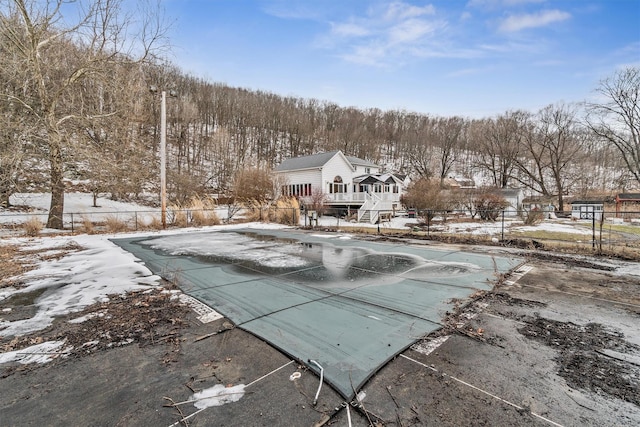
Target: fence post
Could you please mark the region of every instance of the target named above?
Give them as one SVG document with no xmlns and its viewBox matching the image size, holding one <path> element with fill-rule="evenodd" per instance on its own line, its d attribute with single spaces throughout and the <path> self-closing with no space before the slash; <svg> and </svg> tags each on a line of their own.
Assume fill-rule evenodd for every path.
<svg viewBox="0 0 640 427">
<path fill-rule="evenodd" d="M 504 216 L 505 212 L 503 208 L 501 215 L 501 241 L 504 241 Z"/>
<path fill-rule="evenodd" d="M 73 234 L 74 231 L 74 218 L 73 213 L 70 214 L 71 218 L 71 230 Z"/>
<path fill-rule="evenodd" d="M 134 228 L 136 232 L 138 229 L 137 212 L 138 211 L 134 211 Z"/>
<path fill-rule="evenodd" d="M 595 249 L 596 241 L 595 222 L 595 212 L 592 212 L 592 249 L 596 250 Z"/>
</svg>

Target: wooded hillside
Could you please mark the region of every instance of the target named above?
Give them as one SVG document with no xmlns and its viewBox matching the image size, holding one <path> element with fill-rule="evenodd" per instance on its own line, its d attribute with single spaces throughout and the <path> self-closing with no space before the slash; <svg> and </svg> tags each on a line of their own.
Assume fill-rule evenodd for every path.
<svg viewBox="0 0 640 427">
<path fill-rule="evenodd" d="M 480 185 L 525 187 L 538 194 L 556 197 L 560 206 L 567 195 L 612 194 L 638 185 L 640 118 L 639 96 L 640 69 L 623 70 L 603 82 L 599 88 L 606 101 L 599 105 L 551 104 L 539 111 L 507 111 L 498 116 L 481 119 L 462 117 L 436 117 L 424 112 L 363 110 L 319 100 L 280 96 L 272 93 L 230 87 L 186 74 L 176 66 L 157 59 L 162 50 L 162 30 L 155 14 L 143 16 L 143 32 L 128 45 L 123 40 L 127 22 L 117 19 L 119 2 L 97 1 L 75 25 L 64 25 L 55 6 L 62 3 L 50 1 L 47 9 L 37 6 L 44 2 L 2 0 L 0 10 L 0 82 L 0 195 L 5 204 L 12 193 L 41 189 L 61 191 L 63 179 L 83 180 L 91 191 L 111 194 L 115 198 L 132 198 L 158 192 L 160 112 L 160 98 L 148 91 L 151 86 L 178 94 L 167 99 L 168 197 L 178 202 L 194 195 L 230 193 L 237 171 L 249 168 L 271 169 L 285 158 L 337 149 L 414 177 L 446 178 L 452 175 L 476 179 Z"/>
</svg>

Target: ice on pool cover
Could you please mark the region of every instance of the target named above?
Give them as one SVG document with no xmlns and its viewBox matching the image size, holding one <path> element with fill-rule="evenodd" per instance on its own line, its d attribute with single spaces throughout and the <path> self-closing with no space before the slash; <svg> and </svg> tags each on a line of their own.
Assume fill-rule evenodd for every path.
<svg viewBox="0 0 640 427">
<path fill-rule="evenodd" d="M 230 319 L 239 327 L 259 336 L 284 352 L 304 363 L 311 359 L 323 366 L 325 380 L 346 398 L 350 398 L 382 365 L 423 336 L 439 328 L 444 313 L 451 308 L 453 299 L 465 299 L 478 290 L 489 290 L 497 274 L 504 273 L 521 263 L 520 259 L 399 244 L 378 243 L 339 238 L 335 235 L 314 235 L 285 230 L 252 230 L 228 232 L 209 232 L 112 240 L 140 259 L 155 273 L 176 280 L 183 291 L 209 305 Z M 319 371 L 313 363 L 308 368 Z"/>
</svg>

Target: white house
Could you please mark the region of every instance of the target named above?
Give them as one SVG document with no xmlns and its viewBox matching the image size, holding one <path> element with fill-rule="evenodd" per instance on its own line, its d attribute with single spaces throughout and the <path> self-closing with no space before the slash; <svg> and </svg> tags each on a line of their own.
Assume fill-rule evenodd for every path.
<svg viewBox="0 0 640 427">
<path fill-rule="evenodd" d="M 358 210 L 358 221 L 377 222 L 383 214 L 392 214 L 400 208 L 400 196 L 403 191 L 405 183 L 399 176 L 389 173 L 383 173 L 380 166 L 365 160 L 344 155 L 340 150 L 312 155 L 287 159 L 274 169 L 281 182 L 285 183 L 281 190 L 283 195 L 296 196 L 304 202 L 304 198 L 321 191 L 327 196 L 329 207 L 342 208 L 348 211 Z"/>
</svg>

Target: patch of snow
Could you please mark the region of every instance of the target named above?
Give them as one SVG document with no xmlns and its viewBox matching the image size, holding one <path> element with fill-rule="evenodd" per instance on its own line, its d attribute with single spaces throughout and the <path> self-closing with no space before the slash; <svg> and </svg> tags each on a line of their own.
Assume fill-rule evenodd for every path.
<svg viewBox="0 0 640 427">
<path fill-rule="evenodd" d="M 194 394 L 192 398 L 195 401 L 194 406 L 199 409 L 204 409 L 209 407 L 218 406 L 238 401 L 245 395 L 245 385 L 241 384 L 230 387 L 226 387 L 223 385 L 219 384 L 207 389 L 206 389 Z"/>
<path fill-rule="evenodd" d="M 11 239 L 21 242 L 24 246 L 46 248 L 53 243 L 63 246 L 74 243 L 86 249 L 71 253 L 60 259 L 41 262 L 37 269 L 28 272 L 19 277 L 29 286 L 0 293 L 0 300 L 12 295 L 46 289 L 35 302 L 37 309 L 36 314 L 31 318 L 4 323 L 5 329 L 0 332 L 4 336 L 21 335 L 43 329 L 52 323 L 54 317 L 76 312 L 93 303 L 108 301 L 107 294 L 122 294 L 128 291 L 147 288 L 158 284 L 160 277 L 151 273 L 147 268 L 135 262 L 135 257 L 112 243 L 104 236 L 90 236 L 84 235 L 72 237 L 67 236 L 33 239 Z"/>
<path fill-rule="evenodd" d="M 48 341 L 19 350 L 12 351 L 10 352 L 0 353 L 0 364 L 12 362 L 17 362 L 21 364 L 40 363 L 40 364 L 49 362 L 58 356 L 70 350 L 65 348 L 65 351 L 59 351 L 66 341 Z"/>
<path fill-rule="evenodd" d="M 82 323 L 92 318 L 99 317 L 104 317 L 104 313 L 93 312 L 83 316 L 81 316 L 67 321 L 69 322 L 67 323 L 76 324 Z"/>
<path fill-rule="evenodd" d="M 164 251 L 172 255 L 196 255 L 218 257 L 223 257 L 230 262 L 253 261 L 267 267 L 277 268 L 290 267 L 302 267 L 307 266 L 309 262 L 296 254 L 303 248 L 275 242 L 264 242 L 243 235 L 231 233 L 209 233 L 205 235 L 178 235 L 155 238 L 140 243 L 154 249 Z"/>
<path fill-rule="evenodd" d="M 588 235 L 592 235 L 592 230 L 584 227 L 574 225 L 570 223 L 558 222 L 544 221 L 534 226 L 525 226 L 515 227 L 512 231 L 539 231 L 558 232 L 571 234 Z"/>
<path fill-rule="evenodd" d="M 424 340 L 417 343 L 412 346 L 411 345 L 411 349 L 425 355 L 429 355 L 430 354 L 447 341 L 450 335 L 444 335 L 446 336 L 441 336 L 431 340 Z"/>
</svg>

